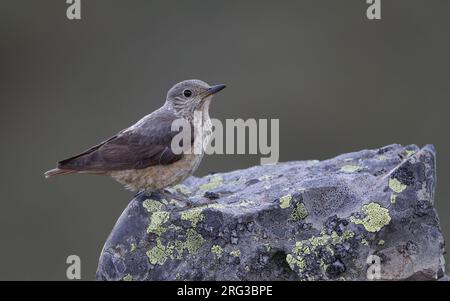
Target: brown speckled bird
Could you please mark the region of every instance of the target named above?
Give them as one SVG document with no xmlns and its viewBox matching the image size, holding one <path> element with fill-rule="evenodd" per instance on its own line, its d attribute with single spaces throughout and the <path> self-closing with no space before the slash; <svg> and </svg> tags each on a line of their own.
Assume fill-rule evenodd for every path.
<svg viewBox="0 0 450 301">
<path fill-rule="evenodd" d="M 45 173 L 46 178 L 61 175 L 76 173 L 84 173 L 110 176 L 131 190 L 144 190 L 157 191 L 181 182 L 195 171 L 202 160 L 203 152 L 196 154 L 177 153 L 172 151 L 171 146 L 172 139 L 180 131 L 171 131 L 172 121 L 182 118 L 190 122 L 193 130 L 192 145 L 197 135 L 202 135 L 203 143 L 208 142 L 211 134 L 211 123 L 209 115 L 209 105 L 214 94 L 224 89 L 226 85 L 219 85 L 211 86 L 201 80 L 186 80 L 175 85 L 169 90 L 164 105 L 159 109 L 144 117 L 135 124 L 121 131 L 116 135 L 76 156 L 58 162 L 57 167 Z M 203 120 L 202 130 L 196 129 L 193 123 L 194 111 L 201 111 Z"/>
</svg>

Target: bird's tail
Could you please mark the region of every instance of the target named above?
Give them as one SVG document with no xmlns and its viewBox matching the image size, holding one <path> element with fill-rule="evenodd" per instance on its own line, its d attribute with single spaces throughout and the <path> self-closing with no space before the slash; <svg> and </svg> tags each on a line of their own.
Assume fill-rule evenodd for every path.
<svg viewBox="0 0 450 301">
<path fill-rule="evenodd" d="M 67 170 L 57 168 L 50 170 L 44 173 L 45 177 L 45 178 L 49 178 L 55 176 L 69 174 L 75 173 L 77 171 L 73 170 Z"/>
</svg>

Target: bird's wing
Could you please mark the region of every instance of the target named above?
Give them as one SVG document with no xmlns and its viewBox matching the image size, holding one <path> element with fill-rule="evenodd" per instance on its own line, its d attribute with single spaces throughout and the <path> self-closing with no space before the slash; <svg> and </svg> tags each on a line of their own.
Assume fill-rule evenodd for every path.
<svg viewBox="0 0 450 301">
<path fill-rule="evenodd" d="M 182 154 L 175 154 L 172 152 L 171 145 L 172 138 L 179 132 L 175 131 L 171 131 L 171 124 L 174 119 L 173 115 L 161 114 L 156 114 L 143 122 L 136 127 L 127 129 L 99 144 L 76 156 L 63 160 L 58 163 L 58 168 L 82 171 L 104 172 L 108 171 L 132 169 L 141 169 L 155 165 L 166 165 L 177 161 L 182 158 Z M 190 139 L 193 140 L 192 134 Z"/>
</svg>

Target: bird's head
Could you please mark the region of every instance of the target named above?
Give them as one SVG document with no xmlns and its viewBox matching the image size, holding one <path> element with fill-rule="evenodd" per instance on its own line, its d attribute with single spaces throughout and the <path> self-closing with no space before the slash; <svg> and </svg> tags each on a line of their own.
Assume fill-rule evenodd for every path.
<svg viewBox="0 0 450 301">
<path fill-rule="evenodd" d="M 204 81 L 192 79 L 194 80 L 186 80 L 176 84 L 168 92 L 166 102 L 175 112 L 179 117 L 189 118 L 193 116 L 194 111 L 199 110 L 203 110 L 204 107 L 209 105 L 209 101 L 212 99 L 213 95 L 225 88 L 226 86 L 222 84 L 220 85 L 215 85 L 211 86 Z"/>
</svg>

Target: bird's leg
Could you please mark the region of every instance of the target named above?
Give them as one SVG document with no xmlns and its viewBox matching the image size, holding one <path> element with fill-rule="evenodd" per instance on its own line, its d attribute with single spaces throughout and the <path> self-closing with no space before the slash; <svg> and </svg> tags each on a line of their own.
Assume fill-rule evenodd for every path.
<svg viewBox="0 0 450 301">
<path fill-rule="evenodd" d="M 222 196 L 218 193 L 210 191 L 206 191 L 203 196 L 203 197 L 207 199 L 209 203 L 217 203 L 217 199 L 218 199 Z"/>
<path fill-rule="evenodd" d="M 144 189 L 142 189 L 137 192 L 136 193 L 134 196 L 134 198 L 138 198 L 147 193 L 148 192 Z"/>
<path fill-rule="evenodd" d="M 192 207 L 192 205 L 189 201 L 188 197 L 185 196 L 181 194 L 175 193 L 171 191 L 164 189 L 158 189 L 160 190 L 156 190 L 149 192 L 154 195 L 155 195 L 156 198 L 161 200 L 164 199 L 174 206 L 180 209 L 188 209 Z"/>
</svg>

